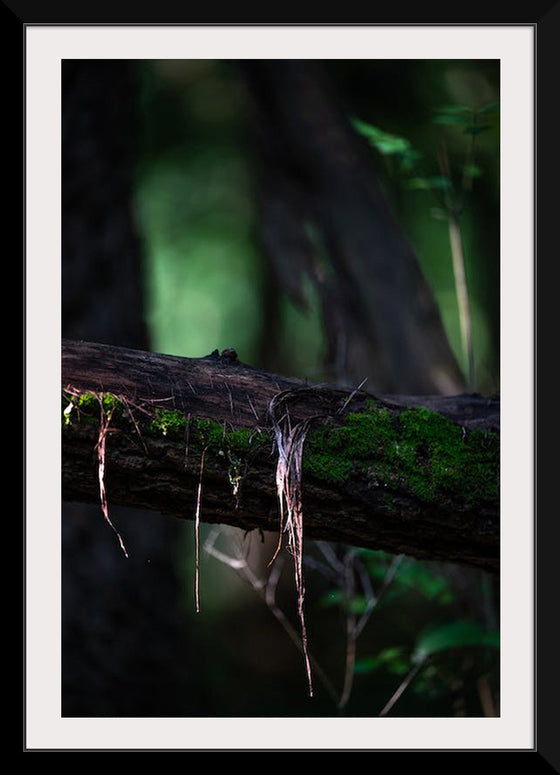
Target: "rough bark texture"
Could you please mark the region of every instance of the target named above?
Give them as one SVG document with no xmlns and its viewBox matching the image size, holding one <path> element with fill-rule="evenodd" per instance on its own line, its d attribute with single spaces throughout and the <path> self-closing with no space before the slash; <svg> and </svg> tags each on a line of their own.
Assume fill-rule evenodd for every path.
<svg viewBox="0 0 560 775">
<path fill-rule="evenodd" d="M 63 429 L 62 489 L 65 500 L 99 502 L 99 459 L 97 446 L 102 418 L 106 424 L 105 485 L 109 504 L 133 505 L 191 520 L 195 516 L 198 488 L 202 480 L 201 520 L 226 523 L 246 529 L 279 530 L 279 514 L 274 475 L 278 456 L 275 430 L 310 424 L 303 452 L 303 503 L 305 536 L 436 560 L 464 563 L 488 571 L 497 571 L 499 563 L 499 400 L 470 395 L 451 397 L 388 397 L 348 391 L 265 373 L 240 363 L 232 352 L 217 353 L 201 359 L 190 359 L 65 340 L 62 355 L 62 387 L 68 411 Z M 113 397 L 100 408 L 97 398 L 107 393 Z M 275 418 L 270 413 L 271 401 L 278 407 Z M 85 394 L 95 395 L 88 401 L 79 398 Z"/>
</svg>

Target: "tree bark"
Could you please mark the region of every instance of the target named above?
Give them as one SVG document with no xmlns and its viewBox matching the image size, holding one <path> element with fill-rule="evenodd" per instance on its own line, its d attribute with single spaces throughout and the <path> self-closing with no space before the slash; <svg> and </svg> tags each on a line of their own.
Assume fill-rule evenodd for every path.
<svg viewBox="0 0 560 775">
<path fill-rule="evenodd" d="M 465 564 L 495 573 L 499 566 L 499 399 L 470 395 L 447 397 L 374 396 L 362 390 L 348 391 L 263 372 L 239 362 L 233 351 L 215 352 L 205 358 L 191 359 L 82 342 L 64 341 L 62 349 L 62 388 L 64 399 L 62 462 L 62 496 L 67 501 L 100 502 L 100 462 L 109 512 L 112 504 L 136 506 L 192 520 L 197 512 L 203 522 L 229 524 L 247 530 L 279 531 L 280 523 L 276 476 L 279 442 L 286 445 L 296 429 L 305 427 L 302 464 L 303 474 L 302 499 L 305 537 Z"/>
</svg>

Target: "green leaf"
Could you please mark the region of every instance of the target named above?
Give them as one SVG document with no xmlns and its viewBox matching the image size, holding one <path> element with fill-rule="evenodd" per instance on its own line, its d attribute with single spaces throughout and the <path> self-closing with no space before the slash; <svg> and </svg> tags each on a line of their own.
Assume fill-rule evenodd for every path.
<svg viewBox="0 0 560 775">
<path fill-rule="evenodd" d="M 409 668 L 409 663 L 405 653 L 404 647 L 390 647 L 383 650 L 376 656 L 366 657 L 356 661 L 354 672 L 359 674 L 373 672 L 381 667 L 384 667 L 394 674 L 403 674 L 407 672 Z"/>
<path fill-rule="evenodd" d="M 477 623 L 468 621 L 457 621 L 429 628 L 421 635 L 416 644 L 412 659 L 414 663 L 422 662 L 430 655 L 448 649 L 469 646 L 478 646 L 499 647 L 499 633 L 487 631 Z"/>
<path fill-rule="evenodd" d="M 386 132 L 375 126 L 356 118 L 352 118 L 351 122 L 355 129 L 373 145 L 376 147 L 379 152 L 385 155 L 404 154 L 409 154 L 411 150 L 410 142 L 404 138 Z"/>
<path fill-rule="evenodd" d="M 380 141 L 385 136 L 385 132 L 375 126 L 356 118 L 352 118 L 351 123 L 357 132 L 369 140 L 375 142 Z"/>
<path fill-rule="evenodd" d="M 410 143 L 406 139 L 391 135 L 386 134 L 372 142 L 378 150 L 384 155 L 402 154 L 408 151 L 410 147 Z"/>
</svg>

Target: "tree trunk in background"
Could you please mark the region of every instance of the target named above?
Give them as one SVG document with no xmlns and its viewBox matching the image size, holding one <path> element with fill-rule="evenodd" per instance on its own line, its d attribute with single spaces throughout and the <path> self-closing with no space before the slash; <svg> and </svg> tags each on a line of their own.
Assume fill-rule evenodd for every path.
<svg viewBox="0 0 560 775">
<path fill-rule="evenodd" d="M 243 61 L 240 66 L 253 100 L 254 118 L 261 178 L 261 205 L 264 247 L 275 269 L 281 287 L 299 304 L 305 304 L 303 281 L 307 276 L 318 290 L 329 344 L 328 379 L 355 386 L 367 377 L 369 390 L 391 393 L 425 394 L 462 392 L 463 379 L 443 328 L 439 311 L 414 255 L 387 205 L 378 184 L 369 149 L 353 131 L 321 63 L 305 60 Z M 274 363 L 263 365 L 274 370 Z"/>
<path fill-rule="evenodd" d="M 62 517 L 62 715 L 66 716 L 150 716 L 184 714 L 201 708 L 189 678 L 189 647 L 182 624 L 178 581 L 176 573 L 177 549 L 183 542 L 184 532 L 176 520 L 127 509 L 114 509 L 113 519 L 126 534 L 131 551 L 128 560 L 107 534 L 99 506 L 64 505 Z M 132 209 L 132 176 L 137 126 L 133 123 L 137 94 L 130 62 L 100 60 L 62 62 L 62 191 L 63 202 L 62 243 L 62 336 L 141 348 L 149 347 L 142 292 L 141 251 Z"/>
<path fill-rule="evenodd" d="M 137 93 L 130 62 L 100 61 L 63 61 L 62 172 L 62 270 L 63 329 L 77 338 L 129 346 L 148 347 L 148 335 L 145 319 L 141 266 L 141 249 L 132 206 L 133 169 L 138 130 L 134 123 L 134 111 Z"/>
</svg>

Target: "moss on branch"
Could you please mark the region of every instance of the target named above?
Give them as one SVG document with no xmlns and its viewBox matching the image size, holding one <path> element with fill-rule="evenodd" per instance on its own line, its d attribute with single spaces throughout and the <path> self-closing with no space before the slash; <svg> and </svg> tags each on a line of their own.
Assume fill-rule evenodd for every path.
<svg viewBox="0 0 560 775">
<path fill-rule="evenodd" d="M 311 476 L 326 481 L 343 483 L 356 474 L 364 475 L 374 484 L 401 491 L 405 489 L 422 501 L 441 504 L 461 497 L 467 507 L 479 502 L 491 502 L 497 500 L 499 489 L 499 436 L 496 432 L 477 430 L 468 431 L 438 414 L 425 408 L 415 408 L 396 413 L 378 407 L 372 402 L 367 412 L 348 414 L 342 426 L 328 423 L 308 435 L 304 460 L 304 471 Z"/>
<path fill-rule="evenodd" d="M 410 408 L 397 412 L 388 410 L 372 400 L 364 411 L 325 420 L 311 429 L 306 439 L 303 460 L 304 476 L 338 487 L 358 476 L 366 479 L 373 486 L 408 493 L 423 502 L 443 506 L 460 498 L 467 508 L 479 503 L 496 502 L 499 494 L 499 434 L 491 431 L 467 430 L 437 413 L 424 408 Z M 232 476 L 239 477 L 256 453 L 273 443 L 272 434 L 266 429 L 255 427 L 234 428 L 210 419 L 192 418 L 179 411 L 156 407 L 138 413 L 123 400 L 113 394 L 85 392 L 69 397 L 65 395 L 63 403 L 63 427 L 75 422 L 97 423 L 102 410 L 111 414 L 112 425 L 125 431 L 138 432 L 147 437 L 164 437 L 169 441 L 187 442 L 192 451 L 205 449 L 210 457 L 229 459 L 235 470 Z"/>
</svg>

